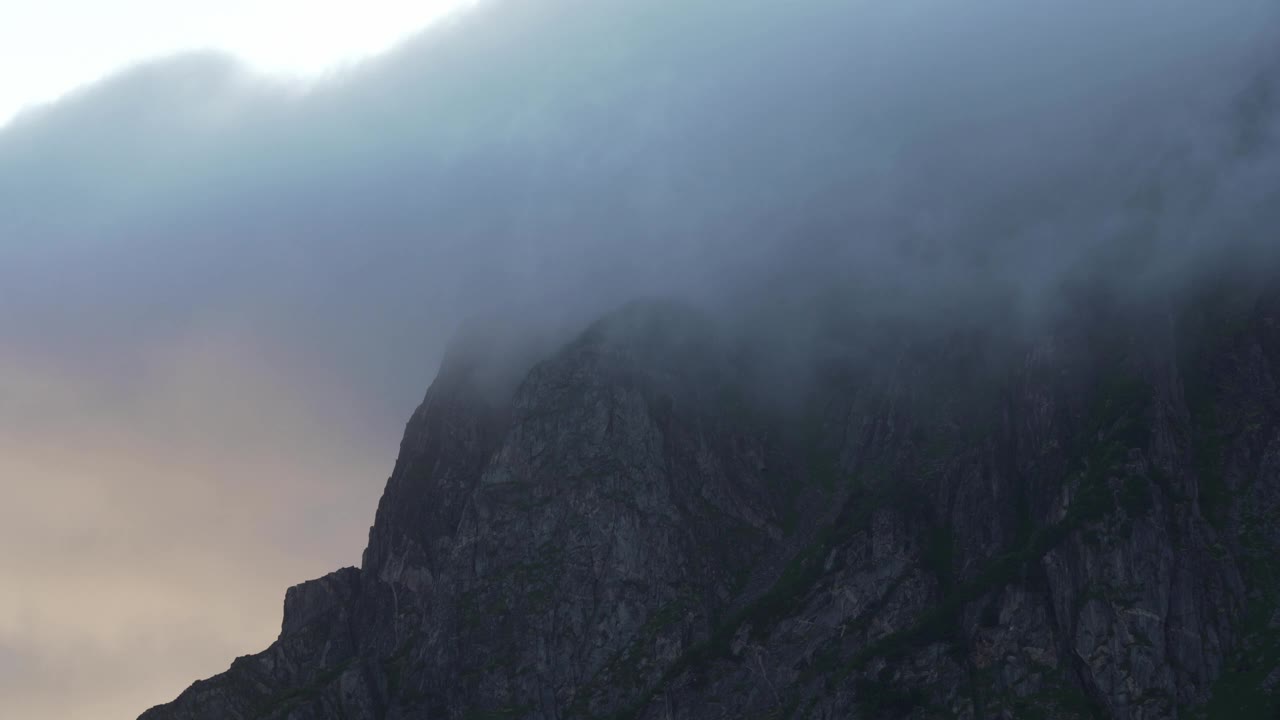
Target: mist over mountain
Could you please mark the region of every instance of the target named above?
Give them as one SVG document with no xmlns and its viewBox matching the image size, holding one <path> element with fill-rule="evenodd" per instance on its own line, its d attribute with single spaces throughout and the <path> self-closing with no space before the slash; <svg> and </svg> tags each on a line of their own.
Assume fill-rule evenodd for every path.
<svg viewBox="0 0 1280 720">
<path fill-rule="evenodd" d="M 384 400 L 399 402 L 461 318 L 511 306 L 532 317 L 574 314 L 576 323 L 638 295 L 677 295 L 732 305 L 778 286 L 855 285 L 903 313 L 921 302 L 949 306 L 978 292 L 1035 314 L 1072 274 L 1101 278 L 1137 293 L 1177 284 L 1189 270 L 1249 251 L 1269 255 L 1277 204 L 1275 7 L 1271 2 L 1126 4 L 878 2 L 579 2 L 561 0 L 536 5 L 489 2 L 377 59 L 300 87 L 271 82 L 216 56 L 190 56 L 143 65 L 17 119 L 0 136 L 0 190 L 5 301 L 4 334 L 35 354 L 90 341 L 109 358 L 126 356 L 160 336 L 215 322 L 323 360 Z"/>
</svg>

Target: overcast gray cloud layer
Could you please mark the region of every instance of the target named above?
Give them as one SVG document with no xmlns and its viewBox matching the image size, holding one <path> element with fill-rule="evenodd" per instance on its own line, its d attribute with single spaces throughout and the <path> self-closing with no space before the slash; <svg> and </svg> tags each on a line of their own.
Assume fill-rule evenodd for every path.
<svg viewBox="0 0 1280 720">
<path fill-rule="evenodd" d="M 1280 160 L 1276 148 L 1280 6 L 1270 0 L 895 1 L 493 0 L 383 57 L 306 87 L 280 85 L 248 73 L 229 59 L 204 55 L 164 59 L 123 73 L 0 128 L 0 484 L 17 500 L 0 510 L 0 594 L 0 716 L 123 717 L 270 640 L 283 585 L 356 557 L 401 424 L 429 380 L 444 341 L 462 318 L 516 305 L 538 320 L 589 315 L 638 294 L 679 293 L 722 302 L 801 278 L 889 285 L 901 305 L 998 286 L 1035 313 L 1065 274 L 1122 244 L 1141 249 L 1099 265 L 1135 287 L 1162 285 L 1214 257 L 1271 248 L 1280 219 Z M 67 598 L 96 588 L 109 599 L 86 605 Z M 168 641 L 145 640 L 156 626 L 173 628 Z"/>
</svg>

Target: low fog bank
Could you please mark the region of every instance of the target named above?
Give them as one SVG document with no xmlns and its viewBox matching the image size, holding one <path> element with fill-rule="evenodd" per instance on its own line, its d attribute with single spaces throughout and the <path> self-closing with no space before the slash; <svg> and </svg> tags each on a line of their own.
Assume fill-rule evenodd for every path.
<svg viewBox="0 0 1280 720">
<path fill-rule="evenodd" d="M 0 133 L 0 282 L 6 351 L 125 383 L 146 347 L 215 326 L 270 341 L 273 363 L 334 375 L 367 390 L 371 414 L 408 406 L 462 318 L 516 312 L 524 325 L 573 326 L 638 295 L 676 296 L 719 308 L 761 306 L 788 330 L 803 322 L 809 297 L 847 294 L 863 313 L 969 319 L 992 307 L 1029 323 L 1062 303 L 1065 284 L 1108 284 L 1135 296 L 1165 293 L 1207 264 L 1271 262 L 1280 207 L 1280 163 L 1275 152 L 1278 8 L 1271 2 L 1011 2 L 650 2 L 563 0 L 534 4 L 491 1 L 377 60 L 306 86 L 286 86 L 254 76 L 224 57 L 195 56 L 156 61 L 21 117 Z"/>
</svg>

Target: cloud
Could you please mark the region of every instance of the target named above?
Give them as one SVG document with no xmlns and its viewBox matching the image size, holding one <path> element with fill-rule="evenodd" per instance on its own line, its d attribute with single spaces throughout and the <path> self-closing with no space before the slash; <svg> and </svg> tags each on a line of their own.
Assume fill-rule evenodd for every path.
<svg viewBox="0 0 1280 720">
<path fill-rule="evenodd" d="M 80 645 L 94 663 L 127 656 L 137 676 L 119 681 L 158 703 L 182 688 L 156 669 L 190 680 L 271 639 L 283 586 L 356 557 L 400 429 L 460 321 L 489 313 L 517 314 L 527 326 L 568 326 L 638 295 L 679 294 L 713 305 L 756 308 L 792 325 L 822 286 L 856 286 L 867 303 L 909 314 L 1001 303 L 1032 316 L 1059 301 L 1055 288 L 1079 272 L 1139 293 L 1168 289 L 1206 263 L 1267 253 L 1280 215 L 1276 51 L 1280 9 L 1267 0 L 1130 2 L 806 0 L 800 2 L 561 0 L 533 3 L 487 1 L 384 56 L 301 86 L 256 76 L 228 57 L 200 54 L 166 58 L 132 68 L 0 128 L 0 473 L 6 494 L 0 546 L 35 548 L 0 560 L 0 642 L 56 675 Z M 20 714 L 74 717 L 103 689 L 85 668 L 64 698 L 28 695 Z M 172 624 L 183 644 L 147 644 L 145 628 Z M 76 615 L 68 603 L 97 586 L 103 602 Z"/>
<path fill-rule="evenodd" d="M 306 89 L 272 86 L 223 59 L 202 55 L 142 66 L 22 121 L 0 136 L 0 197 L 9 305 L 30 308 L 3 329 L 45 344 L 92 334 L 97 347 L 129 349 L 157 334 L 183 330 L 212 312 L 234 316 L 264 335 L 288 334 L 338 368 L 359 372 L 393 354 L 402 358 L 378 399 L 393 402 L 410 372 L 420 383 L 457 317 L 490 306 L 526 301 L 613 303 L 655 285 L 688 291 L 758 273 L 818 242 L 836 248 L 848 266 L 887 261 L 906 236 L 946 254 L 1000 253 L 1005 265 L 1060 265 L 1065 253 L 1048 247 L 1105 242 L 1128 217 L 1116 198 L 1187 176 L 1236 171 L 1219 156 L 1227 123 L 1207 116 L 1240 91 L 1275 18 L 1266 2 L 1214 9 L 1195 3 L 1109 5 L 991 2 L 979 8 L 942 3 L 738 3 L 731 13 L 715 2 L 586 5 L 579 0 L 526 7 L 495 2 L 391 55 Z M 386 337 L 409 334 L 409 355 L 384 352 Z"/>
</svg>

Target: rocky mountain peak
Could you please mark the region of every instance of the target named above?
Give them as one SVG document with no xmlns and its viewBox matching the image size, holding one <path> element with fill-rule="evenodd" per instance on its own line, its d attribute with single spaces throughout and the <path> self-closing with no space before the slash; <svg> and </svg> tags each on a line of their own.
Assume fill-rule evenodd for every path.
<svg viewBox="0 0 1280 720">
<path fill-rule="evenodd" d="M 1269 717 L 1280 672 L 1280 597 L 1273 561 L 1280 542 L 1280 302 L 1265 296 L 1160 315 L 1161 323 L 1067 324 L 1022 342 L 968 331 L 914 343 L 868 337 L 840 339 L 870 349 L 855 364 L 817 357 L 803 397 L 785 408 L 763 400 L 736 344 L 709 317 L 674 303 L 648 302 L 622 307 L 542 359 L 504 355 L 509 392 L 480 391 L 477 359 L 498 347 L 478 335 L 454 348 L 408 426 L 361 564 L 288 590 L 279 641 L 143 716 L 147 720 L 380 718 L 871 718 Z"/>
</svg>

